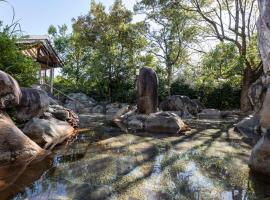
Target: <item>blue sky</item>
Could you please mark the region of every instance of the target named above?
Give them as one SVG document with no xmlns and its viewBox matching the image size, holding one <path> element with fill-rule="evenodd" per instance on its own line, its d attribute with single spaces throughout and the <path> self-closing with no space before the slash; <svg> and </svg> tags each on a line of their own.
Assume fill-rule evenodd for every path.
<svg viewBox="0 0 270 200">
<path fill-rule="evenodd" d="M 16 19 L 20 20 L 21 27 L 25 34 L 29 34 L 40 35 L 46 34 L 48 28 L 51 24 L 55 25 L 59 25 L 66 24 L 70 26 L 72 18 L 78 16 L 82 14 L 86 14 L 89 10 L 90 2 L 92 0 L 8 0 L 10 4 L 14 7 L 16 14 Z M 4 3 L 0 3 L 0 21 L 4 21 L 5 24 L 9 24 L 12 19 L 12 10 L 11 6 Z M 133 6 L 136 2 L 136 0 L 122 0 L 128 9 L 132 10 Z M 98 0 L 101 2 L 108 8 L 113 4 L 114 0 Z"/>
</svg>

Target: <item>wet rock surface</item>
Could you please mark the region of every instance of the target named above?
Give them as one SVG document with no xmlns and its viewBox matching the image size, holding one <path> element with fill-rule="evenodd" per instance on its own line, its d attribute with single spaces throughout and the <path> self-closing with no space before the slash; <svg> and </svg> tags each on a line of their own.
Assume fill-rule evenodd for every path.
<svg viewBox="0 0 270 200">
<path fill-rule="evenodd" d="M 65 121 L 61 121 L 54 118 L 42 119 L 38 118 L 34 118 L 24 125 L 23 132 L 26 135 L 38 144 L 46 149 L 51 149 L 56 145 L 61 143 L 65 140 L 73 135 L 75 130 L 74 129 L 69 123 Z"/>
<path fill-rule="evenodd" d="M 1 111 L 0 112 L 0 162 L 1 160 L 0 165 L 3 165 L 8 163 L 11 162 L 22 160 L 26 161 L 32 159 L 36 156 L 43 152 L 43 150 L 34 142 L 25 135 L 21 130 L 17 128 L 8 115 Z"/>
<path fill-rule="evenodd" d="M 14 106 L 19 104 L 21 97 L 21 90 L 16 80 L 8 74 L 0 70 L 0 109 L 4 109 L 8 107 Z"/>
<path fill-rule="evenodd" d="M 249 173 L 248 161 L 251 149 L 249 145 L 243 142 L 240 136 L 233 131 L 233 121 L 197 120 L 189 123 L 192 129 L 184 135 L 174 134 L 140 133 L 134 134 L 124 133 L 120 131 L 107 132 L 102 124 L 102 131 L 89 131 L 79 134 L 74 141 L 67 146 L 56 148 L 48 160 L 41 161 L 43 167 L 34 169 L 30 167 L 25 170 L 24 174 L 32 175 L 34 181 L 31 185 L 28 180 L 21 179 L 8 187 L 13 189 L 2 190 L 3 197 L 17 199 L 88 199 L 92 198 L 99 199 L 116 199 L 120 200 L 133 199 L 199 199 L 222 199 L 226 200 L 237 199 L 263 199 L 269 196 L 270 184 L 259 180 Z M 40 175 L 40 170 L 43 170 L 43 175 Z"/>
</svg>

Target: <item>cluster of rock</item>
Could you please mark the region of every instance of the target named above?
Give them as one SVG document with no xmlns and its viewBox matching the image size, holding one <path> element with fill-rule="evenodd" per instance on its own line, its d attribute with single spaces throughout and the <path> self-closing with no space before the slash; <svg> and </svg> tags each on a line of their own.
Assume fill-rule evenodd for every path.
<svg viewBox="0 0 270 200">
<path fill-rule="evenodd" d="M 199 100 L 195 99 L 191 100 L 189 97 L 185 96 L 178 95 L 174 95 L 168 97 L 163 101 L 160 103 L 159 108 L 164 111 L 176 111 L 179 116 L 183 118 L 192 118 L 192 116 L 197 116 L 197 114 L 201 112 L 205 107 L 204 106 Z"/>
<path fill-rule="evenodd" d="M 0 159 L 1 163 L 9 162 L 14 160 L 21 159 L 25 161 L 45 152 L 43 148 L 47 149 L 54 146 L 73 134 L 75 129 L 78 125 L 78 116 L 71 110 L 58 105 L 50 105 L 50 98 L 44 91 L 31 88 L 20 88 L 16 80 L 6 73 L 0 70 L 0 152 Z M 18 122 L 23 123 L 27 122 L 21 131 L 14 123 L 6 112 L 7 109 L 13 112 L 12 117 L 14 119 Z"/>
</svg>

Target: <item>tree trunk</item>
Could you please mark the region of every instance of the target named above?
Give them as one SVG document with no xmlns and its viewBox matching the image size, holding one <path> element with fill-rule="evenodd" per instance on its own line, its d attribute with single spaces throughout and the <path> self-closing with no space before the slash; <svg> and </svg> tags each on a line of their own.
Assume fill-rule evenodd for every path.
<svg viewBox="0 0 270 200">
<path fill-rule="evenodd" d="M 252 69 L 250 68 L 252 67 L 247 67 L 244 69 L 244 73 L 242 83 L 241 95 L 240 106 L 241 113 L 244 115 L 249 114 L 252 110 L 252 106 L 248 95 L 249 89 L 251 86 L 253 82 L 253 80 L 254 74 Z"/>
<path fill-rule="evenodd" d="M 172 76 L 172 66 L 168 65 L 167 66 L 167 83 L 168 89 L 167 93 L 168 91 L 168 96 L 171 96 L 171 90 Z"/>
</svg>

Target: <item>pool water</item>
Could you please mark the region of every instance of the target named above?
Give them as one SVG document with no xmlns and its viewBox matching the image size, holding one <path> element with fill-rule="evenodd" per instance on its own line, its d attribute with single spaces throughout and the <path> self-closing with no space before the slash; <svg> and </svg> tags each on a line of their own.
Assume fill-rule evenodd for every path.
<svg viewBox="0 0 270 200">
<path fill-rule="evenodd" d="M 233 129 L 233 121 L 221 121 L 196 120 L 188 122 L 193 129 L 184 135 L 178 134 L 173 135 L 169 134 L 132 133 L 124 132 L 115 125 L 101 124 L 93 129 L 81 132 L 74 138 L 59 146 L 48 156 L 28 164 L 18 164 L 0 169 L 0 200 L 12 199 L 17 200 L 22 199 L 37 200 L 67 200 L 71 199 L 86 200 L 92 199 L 131 200 L 165 200 L 214 199 L 231 200 L 270 199 L 270 183 L 259 176 L 251 173 L 247 164 L 251 149 Z"/>
</svg>

